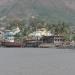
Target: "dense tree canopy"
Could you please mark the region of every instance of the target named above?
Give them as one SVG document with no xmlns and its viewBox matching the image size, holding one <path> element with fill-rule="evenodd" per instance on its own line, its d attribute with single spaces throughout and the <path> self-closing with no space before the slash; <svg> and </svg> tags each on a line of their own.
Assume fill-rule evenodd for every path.
<svg viewBox="0 0 75 75">
<path fill-rule="evenodd" d="M 56 24 L 52 24 L 48 23 L 45 21 L 40 20 L 37 18 L 31 18 L 30 17 L 29 22 L 27 25 L 25 20 L 19 21 L 18 20 L 10 22 L 10 24 L 9 22 L 10 26 L 6 26 L 8 27 L 6 28 L 11 30 L 16 27 L 18 26 L 16 25 L 18 25 L 21 31 L 19 32 L 21 33 L 16 34 L 15 37 L 18 37 L 16 38 L 27 36 L 28 34 L 34 32 L 32 31 L 36 31 L 36 29 L 43 28 L 43 27 L 47 29 L 47 30 L 52 32 L 53 34 L 58 35 L 63 35 L 64 36 L 69 33 L 70 28 L 69 25 L 64 22 L 59 22 Z"/>
</svg>

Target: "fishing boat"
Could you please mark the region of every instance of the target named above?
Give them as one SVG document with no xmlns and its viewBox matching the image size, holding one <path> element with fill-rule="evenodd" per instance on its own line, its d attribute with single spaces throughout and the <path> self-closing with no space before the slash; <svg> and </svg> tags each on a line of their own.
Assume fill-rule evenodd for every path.
<svg viewBox="0 0 75 75">
<path fill-rule="evenodd" d="M 7 47 L 23 47 L 22 43 L 16 42 L 12 42 L 6 41 L 2 41 L 1 44 L 2 46 Z"/>
</svg>

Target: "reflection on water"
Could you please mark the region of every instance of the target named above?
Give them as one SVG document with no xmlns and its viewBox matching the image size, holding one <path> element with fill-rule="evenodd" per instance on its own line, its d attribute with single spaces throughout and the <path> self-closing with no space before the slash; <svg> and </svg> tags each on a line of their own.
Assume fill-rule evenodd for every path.
<svg viewBox="0 0 75 75">
<path fill-rule="evenodd" d="M 24 49 L 21 50 L 17 49 L 10 49 L 8 50 L 0 50 L 0 75 L 71 75 L 75 74 L 75 50 L 73 49 L 42 49 L 40 50 L 41 49 L 36 50 L 38 49 L 28 49 L 30 50 Z"/>
</svg>

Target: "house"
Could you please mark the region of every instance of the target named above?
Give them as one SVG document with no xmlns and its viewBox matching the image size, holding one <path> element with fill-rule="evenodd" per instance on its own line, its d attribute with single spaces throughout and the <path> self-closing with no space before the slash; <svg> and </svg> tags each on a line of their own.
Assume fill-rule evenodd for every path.
<svg viewBox="0 0 75 75">
<path fill-rule="evenodd" d="M 3 37 L 5 38 L 2 38 L 6 41 L 10 42 L 14 42 L 14 38 L 16 37 L 13 36 L 20 32 L 20 30 L 18 26 L 16 29 L 10 30 L 5 30 L 4 33 Z"/>
<path fill-rule="evenodd" d="M 49 43 L 58 44 L 62 44 L 64 41 L 64 37 L 63 36 L 59 36 L 53 35 L 51 36 L 44 36 L 40 39 L 41 41 L 42 39 L 43 43 Z"/>
<path fill-rule="evenodd" d="M 41 43 L 38 43 L 38 46 L 41 46 L 39 45 L 46 47 L 44 46 L 49 47 L 47 46 L 51 47 L 50 46 L 58 45 L 62 45 L 64 41 L 64 36 L 54 35 L 49 31 L 48 31 L 44 28 L 42 28 L 37 30 L 34 32 L 29 34 L 28 37 L 29 37 L 33 38 L 30 40 L 26 40 L 29 42 L 30 41 L 32 44 L 34 39 L 34 41 L 37 41 Z M 32 45 L 31 43 L 30 45 Z"/>
<path fill-rule="evenodd" d="M 63 36 L 57 35 L 59 36 L 54 36 L 54 44 L 57 46 L 62 46 L 63 45 L 65 40 L 64 37 L 65 36 Z"/>
<path fill-rule="evenodd" d="M 48 31 L 44 28 L 40 28 L 42 29 L 38 29 L 32 33 L 31 33 L 27 36 L 32 37 L 37 39 L 38 38 L 39 39 L 44 36 L 49 36 L 54 35 L 49 31 Z"/>
</svg>

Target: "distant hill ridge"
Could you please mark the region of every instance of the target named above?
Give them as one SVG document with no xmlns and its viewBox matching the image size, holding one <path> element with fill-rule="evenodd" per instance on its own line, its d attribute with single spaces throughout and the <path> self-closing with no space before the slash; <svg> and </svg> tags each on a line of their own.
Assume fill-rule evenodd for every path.
<svg viewBox="0 0 75 75">
<path fill-rule="evenodd" d="M 27 17 L 33 15 L 39 15 L 42 19 L 46 19 L 47 20 L 48 19 L 52 22 L 61 20 L 64 21 L 72 23 L 75 23 L 75 0 L 2 0 L 4 1 L 0 1 L 0 17 L 7 16 L 12 16 L 23 17 Z"/>
</svg>

